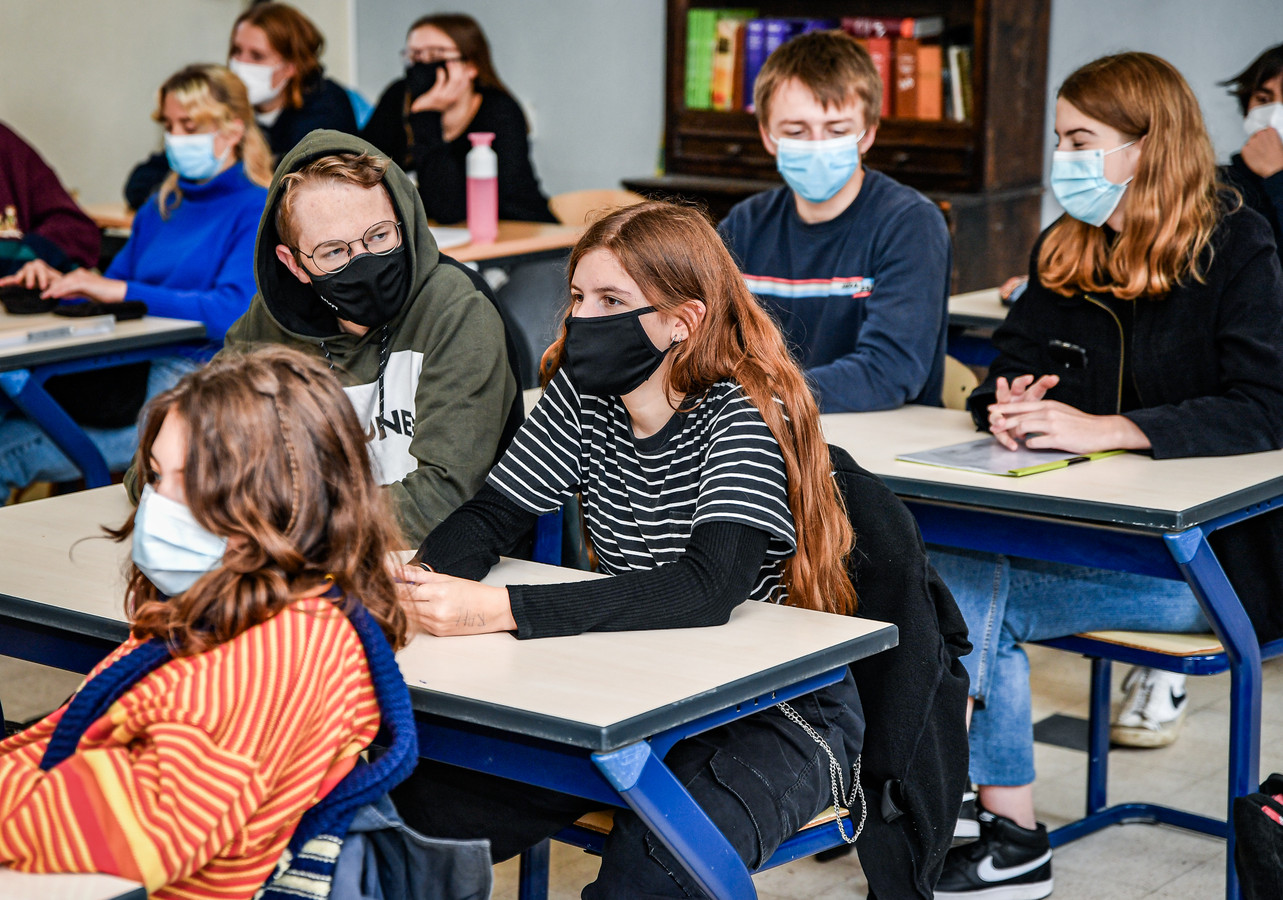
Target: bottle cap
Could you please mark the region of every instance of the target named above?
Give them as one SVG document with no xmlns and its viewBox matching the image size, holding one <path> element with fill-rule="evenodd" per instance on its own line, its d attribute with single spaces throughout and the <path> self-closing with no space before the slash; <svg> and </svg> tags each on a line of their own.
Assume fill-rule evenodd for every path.
<svg viewBox="0 0 1283 900">
<path fill-rule="evenodd" d="M 474 147 L 481 146 L 490 147 L 496 135 L 490 132 L 473 132 L 468 134 L 468 137 Z"/>
</svg>

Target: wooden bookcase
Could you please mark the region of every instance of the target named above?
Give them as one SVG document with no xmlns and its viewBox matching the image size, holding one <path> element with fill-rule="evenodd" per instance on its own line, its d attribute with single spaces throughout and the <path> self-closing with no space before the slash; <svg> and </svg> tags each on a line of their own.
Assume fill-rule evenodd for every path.
<svg viewBox="0 0 1283 900">
<path fill-rule="evenodd" d="M 854 15 L 943 16 L 947 43 L 971 43 L 973 114 L 968 122 L 884 119 L 864 163 L 928 194 L 946 214 L 954 244 L 954 290 L 960 292 L 996 286 L 1011 275 L 1027 271 L 1029 253 L 1039 231 L 1046 117 L 1045 112 L 1050 0 L 762 0 L 755 5 L 761 17 L 840 17 Z M 749 113 L 685 109 L 684 98 L 687 11 L 693 7 L 719 8 L 755 4 L 703 0 L 667 0 L 665 176 L 624 180 L 625 187 L 650 195 L 676 196 L 705 203 L 718 220 L 740 199 L 780 184 L 774 161 L 761 144 L 755 117 Z"/>
</svg>

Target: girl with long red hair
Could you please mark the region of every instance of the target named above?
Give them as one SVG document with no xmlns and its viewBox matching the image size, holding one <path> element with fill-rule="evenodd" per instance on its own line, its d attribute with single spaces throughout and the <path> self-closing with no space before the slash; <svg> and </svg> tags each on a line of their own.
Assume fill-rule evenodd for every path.
<svg viewBox="0 0 1283 900">
<path fill-rule="evenodd" d="M 844 565 L 854 538 L 833 479 L 815 402 L 778 329 L 749 293 L 733 261 L 707 219 L 694 209 L 651 201 L 615 211 L 591 225 L 570 256 L 570 309 L 562 334 L 544 356 L 545 393 L 480 493 L 432 531 L 419 550 L 424 567 L 404 569 L 422 628 L 440 635 L 511 630 L 521 639 L 587 631 L 709 626 L 726 622 L 735 605 L 752 599 L 849 614 L 857 601 Z M 797 827 L 834 801 L 829 752 L 848 775 L 861 749 L 864 717 L 850 673 L 842 683 L 679 743 L 665 759 L 750 866 L 761 864 Z M 394 797 L 408 822 L 428 835 L 490 838 L 495 859 L 508 857 L 574 821 L 586 803 L 436 764 L 424 763 Z M 600 570 L 613 578 L 565 584 L 492 587 L 475 583 L 538 517 L 579 493 Z M 697 896 L 699 890 L 631 813 L 619 813 L 598 876 L 584 896 Z M 807 720 L 811 736 L 789 714 Z"/>
</svg>

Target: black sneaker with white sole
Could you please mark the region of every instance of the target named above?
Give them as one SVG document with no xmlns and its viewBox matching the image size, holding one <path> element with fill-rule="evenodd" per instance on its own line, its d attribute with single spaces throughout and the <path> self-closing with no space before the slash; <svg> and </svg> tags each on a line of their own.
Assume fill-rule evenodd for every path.
<svg viewBox="0 0 1283 900">
<path fill-rule="evenodd" d="M 984 900 L 1040 900 L 1052 894 L 1051 850 L 1045 826 L 1041 824 L 1032 830 L 1022 828 L 1009 819 L 981 810 L 979 814 L 980 836 L 975 842 L 950 849 L 935 894 L 936 900 L 955 898 L 980 898 Z"/>
<path fill-rule="evenodd" d="M 969 788 L 963 795 L 958 818 L 955 824 L 953 836 L 953 847 L 979 839 L 980 834 L 980 827 L 978 816 L 977 793 Z"/>
</svg>

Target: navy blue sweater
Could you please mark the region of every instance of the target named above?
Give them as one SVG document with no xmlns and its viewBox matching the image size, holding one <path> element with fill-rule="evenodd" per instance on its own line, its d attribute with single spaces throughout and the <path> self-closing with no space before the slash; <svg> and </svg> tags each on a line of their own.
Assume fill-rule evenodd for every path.
<svg viewBox="0 0 1283 900">
<path fill-rule="evenodd" d="M 937 207 L 921 194 L 880 173 L 866 170 L 861 190 L 849 207 L 830 222 L 807 224 L 799 217 L 791 189 L 784 187 L 757 195 L 735 205 L 718 230 L 740 266 L 750 289 L 777 320 L 812 385 L 822 412 L 863 411 L 895 408 L 909 402 L 940 405 L 951 267 L 951 245 L 944 219 Z"/>
</svg>

